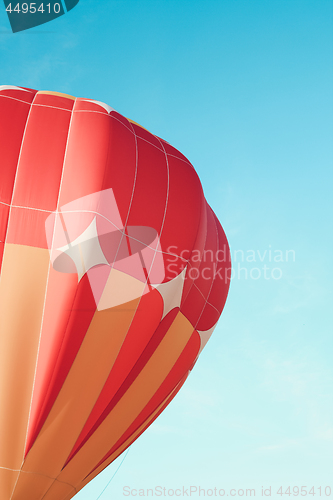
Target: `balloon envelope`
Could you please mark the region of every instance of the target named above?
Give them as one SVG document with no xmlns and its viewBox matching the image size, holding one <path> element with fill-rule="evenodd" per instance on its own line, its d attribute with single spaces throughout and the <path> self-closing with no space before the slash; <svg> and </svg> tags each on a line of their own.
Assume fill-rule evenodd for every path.
<svg viewBox="0 0 333 500">
<path fill-rule="evenodd" d="M 225 304 L 230 280 L 230 263 L 228 243 L 220 223 L 206 201 L 197 174 L 188 160 L 172 146 L 103 103 L 52 92 L 43 92 L 4 85 L 0 90 L 0 483 L 1 500 L 68 500 L 124 451 L 156 418 L 170 402 L 182 386 L 214 328 Z"/>
</svg>

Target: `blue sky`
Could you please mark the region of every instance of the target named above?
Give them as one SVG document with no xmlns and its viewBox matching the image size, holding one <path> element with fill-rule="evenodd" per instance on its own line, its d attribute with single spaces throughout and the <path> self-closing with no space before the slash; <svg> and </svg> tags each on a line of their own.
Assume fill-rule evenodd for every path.
<svg viewBox="0 0 333 500">
<path fill-rule="evenodd" d="M 123 486 L 147 489 L 160 485 L 170 489 L 194 486 L 205 488 L 256 488 L 256 496 L 261 496 L 261 486 L 272 487 L 272 498 L 282 498 L 275 493 L 280 486 L 314 486 L 319 497 L 319 487 L 333 486 L 333 400 L 332 271 L 333 55 L 333 3 L 326 0 L 130 0 L 104 1 L 80 0 L 78 6 L 66 15 L 43 26 L 12 35 L 4 8 L 0 8 L 0 83 L 57 91 L 103 101 L 177 147 L 194 165 L 202 181 L 206 197 L 222 223 L 231 246 L 235 275 L 221 320 L 182 391 L 159 418 L 134 445 L 100 500 L 123 498 Z M 97 500 L 123 458 L 119 459 L 74 498 L 81 500 Z"/>
</svg>

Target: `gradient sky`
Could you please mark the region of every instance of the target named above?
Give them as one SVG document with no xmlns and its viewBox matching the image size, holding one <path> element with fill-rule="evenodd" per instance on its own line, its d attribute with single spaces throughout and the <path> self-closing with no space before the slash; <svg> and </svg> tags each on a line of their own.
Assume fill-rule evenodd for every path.
<svg viewBox="0 0 333 500">
<path fill-rule="evenodd" d="M 158 420 L 135 442 L 108 488 L 102 492 L 122 460 L 122 456 L 75 497 L 79 500 L 122 500 L 124 486 L 147 489 L 160 485 L 172 489 L 193 486 L 204 488 L 256 488 L 256 497 L 261 496 L 261 487 L 273 486 L 271 498 L 290 498 L 275 494 L 279 487 L 298 486 L 316 487 L 314 499 L 319 498 L 319 487 L 331 486 L 333 499 L 333 365 L 332 291 L 333 86 L 333 2 L 323 0 L 80 0 L 78 6 L 61 18 L 34 29 L 12 35 L 4 7 L 0 7 L 0 83 L 61 92 L 102 101 L 177 147 L 192 163 L 199 174 L 207 199 L 222 223 L 230 243 L 235 274 L 220 322 L 184 387 Z"/>
</svg>

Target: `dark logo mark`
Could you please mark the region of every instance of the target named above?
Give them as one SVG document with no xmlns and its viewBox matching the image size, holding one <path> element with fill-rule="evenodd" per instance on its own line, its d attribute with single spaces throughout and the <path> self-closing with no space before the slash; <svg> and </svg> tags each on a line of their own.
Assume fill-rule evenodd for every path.
<svg viewBox="0 0 333 500">
<path fill-rule="evenodd" d="M 52 1 L 48 0 L 44 1 L 40 0 L 36 2 L 21 2 L 4 0 L 4 2 L 13 33 L 29 29 L 53 20 L 63 15 L 72 9 L 78 4 L 79 0 L 64 0 Z"/>
</svg>

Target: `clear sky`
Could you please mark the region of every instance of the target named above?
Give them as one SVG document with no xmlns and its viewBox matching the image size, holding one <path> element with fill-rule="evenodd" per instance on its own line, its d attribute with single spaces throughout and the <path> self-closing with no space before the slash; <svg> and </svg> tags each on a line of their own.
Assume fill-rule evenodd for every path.
<svg viewBox="0 0 333 500">
<path fill-rule="evenodd" d="M 333 487 L 333 364 L 332 291 L 333 87 L 333 1 L 321 0 L 83 0 L 65 16 L 39 27 L 12 35 L 4 7 L 0 7 L 0 83 L 62 92 L 103 101 L 177 147 L 194 165 L 202 181 L 206 197 L 222 223 L 230 243 L 235 273 L 221 320 L 183 389 L 155 423 L 134 443 L 114 479 L 104 491 L 122 457 L 76 496 L 77 500 L 122 500 L 125 486 L 138 490 L 161 486 L 170 489 L 196 487 L 224 489 L 230 497 L 230 489 L 256 488 L 256 497 L 261 496 L 261 487 L 272 488 L 271 498 L 290 498 L 277 495 L 278 487 L 315 486 L 315 499 Z"/>
</svg>

